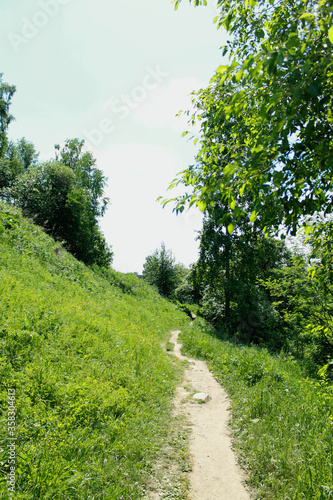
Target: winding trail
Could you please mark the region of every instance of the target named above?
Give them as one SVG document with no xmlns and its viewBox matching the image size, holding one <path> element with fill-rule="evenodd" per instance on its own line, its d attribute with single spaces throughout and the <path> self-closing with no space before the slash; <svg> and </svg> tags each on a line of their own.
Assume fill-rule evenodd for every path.
<svg viewBox="0 0 333 500">
<path fill-rule="evenodd" d="M 204 362 L 186 357 L 181 354 L 181 346 L 178 342 L 179 331 L 172 331 L 170 341 L 175 345 L 173 354 L 181 360 L 189 361 L 189 366 L 185 371 L 184 379 L 182 385 L 178 387 L 174 402 L 176 414 L 184 415 L 191 425 L 190 442 L 190 453 L 192 461 L 192 470 L 189 474 L 190 490 L 190 500 L 250 500 L 250 496 L 244 485 L 244 475 L 237 465 L 231 446 L 231 441 L 228 431 L 227 423 L 229 416 L 229 402 L 227 394 L 221 386 L 215 379 Z M 194 393 L 208 393 L 212 399 L 206 403 L 199 403 L 189 396 Z"/>
</svg>

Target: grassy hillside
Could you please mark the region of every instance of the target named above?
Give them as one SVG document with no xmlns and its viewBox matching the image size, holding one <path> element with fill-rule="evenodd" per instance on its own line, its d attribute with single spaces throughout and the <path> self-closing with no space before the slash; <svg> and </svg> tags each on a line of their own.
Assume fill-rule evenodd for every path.
<svg viewBox="0 0 333 500">
<path fill-rule="evenodd" d="M 333 389 L 328 380 L 307 380 L 295 360 L 288 355 L 272 356 L 264 349 L 223 341 L 202 321 L 189 322 L 187 316 L 134 276 L 86 268 L 54 241 L 10 207 L 0 204 L 0 398 L 1 402 L 0 435 L 0 499 L 78 499 L 135 500 L 147 498 L 147 485 L 158 469 L 162 471 L 162 498 L 183 500 L 186 496 L 180 479 L 175 482 L 174 461 L 183 456 L 183 464 L 186 468 L 186 447 L 181 430 L 175 432 L 170 405 L 175 387 L 181 376 L 181 367 L 160 348 L 172 329 L 183 329 L 181 337 L 186 353 L 206 360 L 216 376 L 228 390 L 232 400 L 232 424 L 235 443 L 258 499 L 277 500 L 320 500 L 333 498 Z"/>
<path fill-rule="evenodd" d="M 1 469 L 0 498 L 27 499 L 135 499 L 144 496 L 145 481 L 153 461 L 168 435 L 170 416 L 170 400 L 180 374 L 178 369 L 159 345 L 168 338 L 171 329 L 178 328 L 187 320 L 186 316 L 135 277 L 109 272 L 92 271 L 77 261 L 37 227 L 21 217 L 19 212 L 0 204 L 0 340 L 1 420 L 0 465 Z M 16 481 L 11 491 L 13 484 L 5 481 L 10 478 Z"/>
<path fill-rule="evenodd" d="M 210 368 L 216 377 L 228 391 L 232 401 L 232 425 L 236 448 L 244 466 L 249 472 L 250 483 L 258 499 L 281 500 L 321 500 L 333 498 L 333 385 L 324 380 L 310 380 L 306 378 L 297 362 L 289 355 L 272 356 L 266 350 L 253 346 L 246 346 L 221 339 L 210 330 L 206 324 L 198 321 L 185 327 L 180 339 L 184 345 L 183 353 L 206 360 Z"/>
</svg>

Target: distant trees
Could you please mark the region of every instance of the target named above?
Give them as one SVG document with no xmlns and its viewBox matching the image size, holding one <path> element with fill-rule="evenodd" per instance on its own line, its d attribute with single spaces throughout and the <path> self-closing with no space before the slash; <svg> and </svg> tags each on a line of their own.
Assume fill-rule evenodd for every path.
<svg viewBox="0 0 333 500">
<path fill-rule="evenodd" d="M 242 223 L 236 230 L 229 232 L 228 227 L 231 223 L 230 217 L 226 217 L 228 210 L 226 205 L 215 203 L 214 207 L 207 209 L 203 223 L 203 228 L 199 235 L 199 258 L 187 277 L 187 281 L 192 290 L 193 301 L 200 305 L 201 314 L 216 326 L 231 334 L 248 341 L 257 342 L 269 341 L 276 333 L 277 324 L 275 320 L 268 295 L 260 282 L 269 278 L 274 270 L 282 267 L 288 262 L 290 255 L 282 242 L 265 236 L 257 224 L 251 225 L 249 221 L 249 216 L 244 216 Z M 224 216 L 224 224 L 220 223 Z"/>
<path fill-rule="evenodd" d="M 2 158 L 7 148 L 8 141 L 7 136 L 7 130 L 10 123 L 14 118 L 10 115 L 9 110 L 12 98 L 16 91 L 16 87 L 7 83 L 3 82 L 3 73 L 0 73 L 0 159 Z"/>
<path fill-rule="evenodd" d="M 34 145 L 24 138 L 23 138 L 15 143 L 11 141 L 7 144 L 7 148 L 1 160 L 0 158 L 0 198 L 10 201 L 11 197 L 11 193 L 10 189 L 17 178 L 31 167 L 37 166 L 39 153 L 35 149 Z"/>
<path fill-rule="evenodd" d="M 84 153 L 82 150 L 84 142 L 75 139 L 67 141 L 63 149 L 57 148 L 57 160 L 52 160 L 39 165 L 32 165 L 17 177 L 10 190 L 11 196 L 17 206 L 21 207 L 25 215 L 34 219 L 36 223 L 40 225 L 55 239 L 63 240 L 68 250 L 87 264 L 95 264 L 108 267 L 112 260 L 112 252 L 98 226 L 98 219 L 105 211 L 108 200 L 102 197 L 106 180 L 101 171 L 96 167 L 94 159 L 90 153 Z"/>
<path fill-rule="evenodd" d="M 187 272 L 186 268 L 180 264 L 177 264 L 171 250 L 167 250 L 163 242 L 160 249 L 155 250 L 153 254 L 147 257 L 143 270 L 143 278 L 150 284 L 156 286 L 160 294 L 169 298 L 173 298 L 176 289 L 183 279 Z"/>
<path fill-rule="evenodd" d="M 56 160 L 68 167 L 71 168 L 75 175 L 78 185 L 89 195 L 90 208 L 95 218 L 103 216 L 107 207 L 109 201 L 107 197 L 103 197 L 104 188 L 106 185 L 107 180 L 102 171 L 97 168 L 96 161 L 91 152 L 83 152 L 84 140 L 80 140 L 76 138 L 76 139 L 67 140 L 62 150 L 59 145 L 55 145 L 56 153 Z"/>
<path fill-rule="evenodd" d="M 56 144 L 56 158 L 42 163 L 38 162 L 38 153 L 32 143 L 23 138 L 16 142 L 8 141 L 7 134 L 8 125 L 14 119 L 9 113 L 11 99 L 15 92 L 15 87 L 3 82 L 0 73 L 0 198 L 21 208 L 26 216 L 30 217 L 54 238 L 64 242 L 65 247 L 79 259 L 88 264 L 96 264 L 100 266 L 109 267 L 112 261 L 113 253 L 98 226 L 98 219 L 103 216 L 109 201 L 103 194 L 106 183 L 106 179 L 101 170 L 97 168 L 96 162 L 91 153 L 83 150 L 85 142 L 78 139 L 67 140 L 62 148 Z"/>
</svg>

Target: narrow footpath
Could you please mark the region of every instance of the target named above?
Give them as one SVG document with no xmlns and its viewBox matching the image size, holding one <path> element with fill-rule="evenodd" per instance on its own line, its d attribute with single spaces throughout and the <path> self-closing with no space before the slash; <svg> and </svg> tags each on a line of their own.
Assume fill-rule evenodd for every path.
<svg viewBox="0 0 333 500">
<path fill-rule="evenodd" d="M 181 346 L 178 342 L 179 331 L 173 331 L 170 340 L 175 346 L 173 353 L 181 360 L 187 360 L 189 365 L 185 372 L 183 383 L 178 387 L 174 403 L 175 407 L 175 414 L 184 415 L 191 425 L 190 442 L 190 453 L 192 461 L 192 470 L 189 474 L 190 490 L 190 500 L 250 500 L 250 496 L 244 485 L 244 475 L 237 465 L 232 448 L 227 424 L 229 416 L 229 402 L 227 394 L 210 372 L 205 362 L 185 357 L 181 353 Z M 204 393 L 198 398 L 207 398 L 207 403 L 189 396 L 195 393 Z"/>
</svg>

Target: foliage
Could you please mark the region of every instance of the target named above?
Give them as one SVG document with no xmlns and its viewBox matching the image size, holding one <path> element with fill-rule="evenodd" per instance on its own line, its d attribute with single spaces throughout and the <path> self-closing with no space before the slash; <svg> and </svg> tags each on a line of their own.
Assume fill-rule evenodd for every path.
<svg viewBox="0 0 333 500">
<path fill-rule="evenodd" d="M 75 139 L 67 140 L 63 148 L 61 150 L 59 145 L 55 145 L 56 153 L 56 160 L 73 170 L 78 183 L 89 195 L 91 209 L 94 217 L 99 217 L 104 215 L 109 201 L 108 198 L 103 197 L 103 191 L 107 181 L 101 170 L 98 169 L 96 165 L 96 160 L 90 151 L 83 152 L 84 144 L 84 140 L 81 141 L 76 138 Z"/>
<path fill-rule="evenodd" d="M 95 165 L 95 161 L 90 153 L 82 153 L 83 143 L 75 139 L 67 142 L 64 149 L 57 153 L 58 161 L 53 160 L 39 165 L 32 164 L 17 177 L 10 190 L 10 194 L 16 205 L 21 208 L 26 216 L 33 218 L 36 224 L 40 225 L 54 238 L 61 241 L 65 241 L 66 248 L 78 258 L 88 264 L 97 264 L 101 266 L 109 267 L 112 260 L 112 252 L 98 226 L 98 218 L 104 214 L 108 200 L 102 197 L 104 187 L 106 180 L 102 173 Z"/>
<path fill-rule="evenodd" d="M 260 212 L 263 226 L 277 226 L 282 222 L 295 233 L 300 216 L 322 210 L 329 213 L 331 209 L 333 151 L 332 134 L 332 92 L 333 74 L 332 57 L 333 35 L 333 12 L 330 0 L 251 0 L 244 2 L 237 0 L 219 1 L 218 6 L 220 12 L 216 19 L 217 24 L 230 34 L 229 43 L 223 48 L 222 55 L 228 55 L 231 63 L 219 67 L 208 88 L 198 93 L 195 100 L 197 110 L 192 120 L 201 120 L 202 136 L 196 165 L 182 172 L 177 181 L 191 187 L 193 192 L 177 199 L 177 210 L 182 210 L 186 202 L 195 203 L 203 210 L 213 200 L 219 191 L 222 199 L 233 203 L 241 194 L 248 193 L 251 197 L 251 209 L 253 221 Z M 195 0 L 194 5 L 207 3 Z M 176 8 L 181 1 L 175 0 Z M 232 129 L 230 141 L 230 122 Z"/>
<path fill-rule="evenodd" d="M 201 312 L 205 318 L 232 334 L 250 342 L 269 344 L 272 348 L 281 349 L 283 342 L 283 335 L 279 333 L 282 325 L 278 316 L 272 308 L 264 288 L 259 284 L 259 280 L 264 280 L 272 274 L 273 270 L 284 266 L 289 258 L 289 254 L 282 242 L 264 235 L 257 223 L 251 226 L 249 216 L 243 215 L 241 226 L 239 223 L 237 230 L 230 232 L 228 228 L 233 214 L 232 210 L 224 205 L 216 203 L 214 207 L 207 208 L 202 230 L 199 236 L 200 242 L 200 251 L 199 258 L 192 272 L 193 290 L 195 283 L 197 300 L 201 307 Z"/>
<path fill-rule="evenodd" d="M 18 176 L 25 172 L 28 168 L 37 165 L 39 153 L 37 153 L 33 144 L 24 138 L 22 138 L 16 142 L 16 144 L 10 141 L 5 152 L 4 156 L 0 161 L 0 196 L 9 201 L 11 200 L 11 196 L 10 189 Z"/>
<path fill-rule="evenodd" d="M 36 166 L 38 162 L 39 153 L 36 151 L 35 147 L 32 142 L 28 141 L 24 138 L 21 138 L 16 144 L 10 143 L 8 148 L 10 151 L 12 156 L 16 156 L 19 163 L 21 163 L 24 170 L 27 170 L 29 167 Z"/>
<path fill-rule="evenodd" d="M 4 74 L 0 73 L 0 159 L 1 161 L 7 149 L 8 142 L 7 137 L 7 130 L 9 125 L 13 119 L 13 116 L 9 114 L 9 109 L 13 95 L 14 95 L 16 90 L 15 86 L 11 85 L 7 83 L 3 82 L 3 75 Z"/>
<path fill-rule="evenodd" d="M 183 265 L 177 264 L 171 250 L 166 250 L 164 243 L 162 243 L 161 248 L 156 250 L 153 254 L 147 257 L 144 265 L 143 274 L 144 279 L 150 284 L 156 287 L 161 295 L 170 298 L 174 297 L 175 291 L 176 289 L 182 281 L 187 272 Z"/>
<path fill-rule="evenodd" d="M 267 350 L 222 340 L 200 319 L 184 328 L 180 338 L 183 345 L 183 353 L 206 360 L 218 381 L 226 388 L 231 399 L 232 418 L 231 422 L 235 448 L 241 456 L 242 464 L 248 471 L 248 481 L 257 498 L 320 500 L 330 498 L 333 491 L 332 469 L 333 459 L 333 441 L 332 422 L 333 394 L 332 387 L 324 381 L 320 382 L 306 378 L 295 360 L 289 356 L 270 355 Z"/>
<path fill-rule="evenodd" d="M 333 311 L 332 288 L 326 279 L 320 279 L 320 274 L 323 268 L 321 263 L 317 261 L 310 267 L 305 257 L 299 254 L 294 254 L 288 265 L 273 271 L 268 279 L 261 280 L 261 285 L 266 289 L 275 312 L 279 315 L 286 348 L 296 356 L 305 361 L 309 370 L 316 373 L 319 367 L 333 359 Z M 325 264 L 324 269 L 328 269 Z M 319 240 L 316 238 L 317 245 Z"/>
<path fill-rule="evenodd" d="M 187 317 L 134 275 L 124 276 L 106 269 L 95 272 L 66 252 L 62 246 L 26 219 L 12 206 L 0 204 L 0 311 L 2 320 L 0 330 L 1 381 L 0 386 L 1 416 L 0 467 L 1 471 L 0 498 L 7 498 L 6 474 L 8 470 L 7 423 L 8 389 L 15 389 L 16 407 L 16 486 L 15 499 L 50 498 L 82 499 L 87 498 L 118 500 L 122 498 L 140 498 L 144 495 L 153 462 L 158 459 L 170 432 L 171 418 L 171 398 L 179 379 L 179 368 L 161 349 L 160 344 L 168 339 L 169 331 L 183 324 Z M 129 292 L 124 293 L 119 283 L 126 284 Z"/>
<path fill-rule="evenodd" d="M 192 280 L 192 269 L 187 271 L 176 288 L 174 292 L 174 296 L 175 300 L 181 303 L 186 304 L 193 304 L 197 303 L 195 299 L 195 294 L 193 285 Z"/>
<path fill-rule="evenodd" d="M 312 267 L 315 278 L 323 288 L 326 294 L 332 294 L 333 276 L 332 250 L 333 246 L 333 221 L 332 216 L 328 216 L 324 217 L 322 214 L 317 214 L 304 229 L 304 231 L 307 235 L 305 242 L 311 247 L 310 259 L 317 264 Z"/>
</svg>

